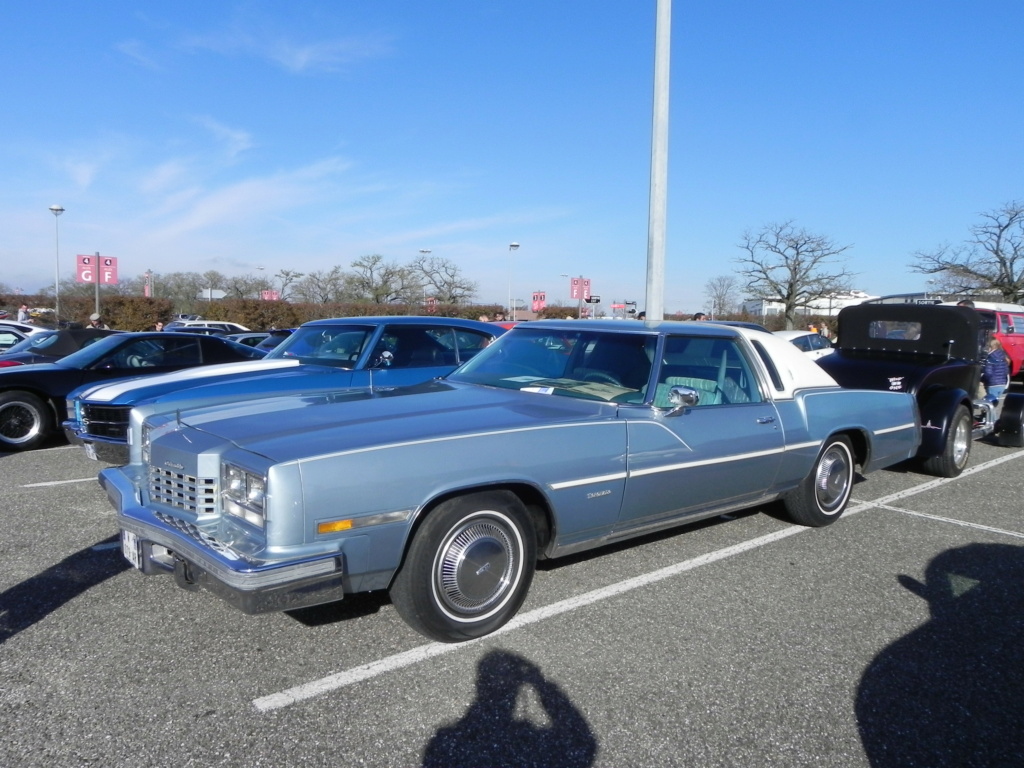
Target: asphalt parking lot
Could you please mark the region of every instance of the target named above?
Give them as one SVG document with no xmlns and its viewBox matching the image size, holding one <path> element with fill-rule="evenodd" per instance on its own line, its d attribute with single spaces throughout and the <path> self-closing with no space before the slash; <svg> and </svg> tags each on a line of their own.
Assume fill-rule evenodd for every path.
<svg viewBox="0 0 1024 768">
<path fill-rule="evenodd" d="M 181 591 L 170 578 L 147 578 L 129 568 L 118 551 L 113 513 L 94 479 L 97 468 L 80 450 L 57 444 L 41 451 L 0 456 L 0 731 L 0 766 L 152 765 L 211 766 L 1016 766 L 1024 764 L 1024 589 L 1024 515 L 1021 496 L 1024 450 L 976 443 L 967 473 L 954 480 L 940 480 L 901 468 L 872 474 L 857 486 L 851 508 L 837 524 L 819 531 L 790 526 L 770 506 L 567 560 L 542 564 L 521 615 L 500 634 L 457 646 L 432 644 L 405 626 L 383 594 L 287 614 L 246 617 L 207 593 Z"/>
</svg>

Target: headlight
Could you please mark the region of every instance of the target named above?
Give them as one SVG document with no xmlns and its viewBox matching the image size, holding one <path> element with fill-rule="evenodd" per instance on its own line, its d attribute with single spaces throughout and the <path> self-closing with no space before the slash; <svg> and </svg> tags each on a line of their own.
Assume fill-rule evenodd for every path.
<svg viewBox="0 0 1024 768">
<path fill-rule="evenodd" d="M 143 463 L 149 463 L 153 426 L 144 422 L 141 429 L 141 437 L 140 442 L 141 458 Z M 128 441 L 131 445 L 132 437 L 132 428 L 129 424 L 128 437 Z"/>
<path fill-rule="evenodd" d="M 229 463 L 223 463 L 221 470 L 221 491 L 224 511 L 260 528 L 265 527 L 266 478 Z"/>
</svg>

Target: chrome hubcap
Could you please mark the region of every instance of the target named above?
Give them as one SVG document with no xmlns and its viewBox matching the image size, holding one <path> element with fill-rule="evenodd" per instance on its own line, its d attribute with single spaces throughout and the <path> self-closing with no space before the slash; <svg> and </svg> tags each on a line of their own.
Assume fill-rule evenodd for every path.
<svg viewBox="0 0 1024 768">
<path fill-rule="evenodd" d="M 521 569 L 518 540 L 513 528 L 499 518 L 488 516 L 466 520 L 451 532 L 438 554 L 435 565 L 435 589 L 445 609 L 461 616 L 475 618 L 498 605 L 506 595 Z"/>
<path fill-rule="evenodd" d="M 815 482 L 815 490 L 819 506 L 826 513 L 831 513 L 841 506 L 848 493 L 852 474 L 850 470 L 849 457 L 845 452 L 838 447 L 832 447 L 822 458 L 819 464 Z"/>
</svg>

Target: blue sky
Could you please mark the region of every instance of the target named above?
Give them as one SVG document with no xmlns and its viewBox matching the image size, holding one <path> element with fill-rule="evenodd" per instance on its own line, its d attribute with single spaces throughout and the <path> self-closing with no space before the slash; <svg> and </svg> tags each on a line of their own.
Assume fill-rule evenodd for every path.
<svg viewBox="0 0 1024 768">
<path fill-rule="evenodd" d="M 603 300 L 645 300 L 655 0 L 377 0 L 295 0 L 278 2 L 106 1 L 55 6 L 6 3 L 0 11 L 0 271 L 0 282 L 30 291 L 52 284 L 56 257 L 53 203 L 67 209 L 59 221 L 61 274 L 72 276 L 75 253 L 117 256 L 121 275 L 214 269 L 230 274 L 326 270 L 371 253 L 406 263 L 424 249 L 456 263 L 480 286 L 478 301 L 504 303 L 510 280 L 517 299 L 541 289 L 553 300 L 569 296 L 566 274 L 587 276 Z M 703 309 L 708 278 L 734 273 L 743 231 L 786 220 L 847 245 L 857 288 L 878 294 L 924 289 L 924 278 L 908 270 L 912 252 L 963 240 L 980 213 L 1021 197 L 1024 2 L 963 1 L 676 0 L 673 10 L 666 311 Z"/>
</svg>

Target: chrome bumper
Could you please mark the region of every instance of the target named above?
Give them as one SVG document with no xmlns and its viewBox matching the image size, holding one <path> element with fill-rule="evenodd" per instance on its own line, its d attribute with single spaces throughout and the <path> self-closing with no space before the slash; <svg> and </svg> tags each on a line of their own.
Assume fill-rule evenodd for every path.
<svg viewBox="0 0 1024 768">
<path fill-rule="evenodd" d="M 203 545 L 178 527 L 168 525 L 142 504 L 137 488 L 141 487 L 142 471 L 133 466 L 103 469 L 99 474 L 99 482 L 117 512 L 119 527 L 139 537 L 141 569 L 146 574 L 174 573 L 177 584 L 187 589 L 204 588 L 246 613 L 250 614 L 297 609 L 342 599 L 345 593 L 343 555 L 339 553 L 283 563 L 261 564 L 243 560 L 229 551 L 222 552 Z"/>
</svg>

